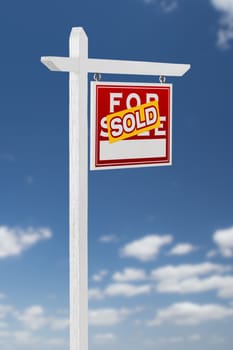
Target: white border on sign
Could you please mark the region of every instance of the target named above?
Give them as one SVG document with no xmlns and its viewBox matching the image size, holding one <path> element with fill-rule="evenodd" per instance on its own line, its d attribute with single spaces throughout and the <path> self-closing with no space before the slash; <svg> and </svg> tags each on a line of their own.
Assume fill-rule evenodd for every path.
<svg viewBox="0 0 233 350">
<path fill-rule="evenodd" d="M 131 168 L 153 167 L 158 166 L 167 166 L 172 165 L 172 113 L 173 91 L 173 84 L 143 83 L 113 82 L 95 81 L 91 81 L 91 87 L 90 96 L 91 100 L 90 103 L 90 170 L 107 170 Z M 146 163 L 146 157 L 145 159 L 145 163 L 141 164 L 135 164 L 113 165 L 115 166 L 109 165 L 105 165 L 96 167 L 95 163 L 96 147 L 96 85 L 109 85 L 118 86 L 120 85 L 125 86 L 140 86 L 145 87 L 143 86 L 154 87 L 169 87 L 171 92 L 170 95 L 170 131 L 169 129 L 170 135 L 170 150 L 169 148 L 170 156 L 170 161 L 165 163 L 149 163 L 151 162 Z"/>
</svg>

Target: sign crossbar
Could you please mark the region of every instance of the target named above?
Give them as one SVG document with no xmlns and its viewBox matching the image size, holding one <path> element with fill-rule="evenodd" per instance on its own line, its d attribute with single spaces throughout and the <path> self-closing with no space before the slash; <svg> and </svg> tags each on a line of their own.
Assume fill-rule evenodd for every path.
<svg viewBox="0 0 233 350">
<path fill-rule="evenodd" d="M 184 75 L 190 68 L 190 64 L 176 64 L 168 63 L 150 62 L 122 60 L 93 59 L 92 59 L 88 59 L 85 67 L 87 72 L 92 73 L 97 73 L 116 74 L 139 75 L 154 75 L 180 77 Z M 68 57 L 60 57 L 46 56 L 41 58 L 41 62 L 48 68 L 52 71 L 69 72 L 73 72 L 80 73 L 80 62 L 78 58 Z"/>
</svg>

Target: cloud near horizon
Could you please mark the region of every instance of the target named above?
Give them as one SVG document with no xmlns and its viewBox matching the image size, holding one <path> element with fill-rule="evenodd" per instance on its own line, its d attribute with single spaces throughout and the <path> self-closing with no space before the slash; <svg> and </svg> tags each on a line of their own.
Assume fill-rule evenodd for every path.
<svg viewBox="0 0 233 350">
<path fill-rule="evenodd" d="M 15 306 L 7 304 L 0 304 L 0 342 L 3 348 L 8 348 L 9 345 L 12 349 L 18 348 L 18 346 L 28 346 L 34 345 L 43 348 L 47 345 L 56 346 L 64 346 L 68 344 L 67 338 L 60 333 L 63 331 L 67 331 L 69 324 L 69 320 L 67 316 L 62 318 L 58 316 L 59 311 L 55 311 L 54 315 L 49 314 L 42 305 L 31 305 L 22 310 L 15 307 Z M 42 334 L 45 329 L 49 330 L 50 332 L 49 336 Z M 54 336 L 55 332 L 59 332 L 59 337 Z M 11 323 L 13 320 L 13 328 Z"/>
<path fill-rule="evenodd" d="M 216 304 L 197 304 L 189 302 L 182 302 L 173 304 L 166 308 L 157 310 L 154 320 L 148 322 L 148 326 L 158 326 L 164 323 L 169 323 L 181 326 L 183 325 L 192 326 L 198 325 L 208 321 L 218 320 L 222 320 L 226 318 L 233 318 L 233 308 L 223 306 Z"/>
<path fill-rule="evenodd" d="M 174 293 L 182 295 L 187 294 L 201 293 L 211 291 L 216 291 L 219 298 L 233 298 L 233 275 L 226 275 L 227 272 L 231 271 L 231 267 L 218 264 L 202 263 L 203 264 L 190 265 L 192 264 L 173 266 L 174 265 L 169 265 L 153 270 L 151 276 L 155 279 L 156 283 L 155 287 L 157 292 L 162 293 Z"/>
</svg>

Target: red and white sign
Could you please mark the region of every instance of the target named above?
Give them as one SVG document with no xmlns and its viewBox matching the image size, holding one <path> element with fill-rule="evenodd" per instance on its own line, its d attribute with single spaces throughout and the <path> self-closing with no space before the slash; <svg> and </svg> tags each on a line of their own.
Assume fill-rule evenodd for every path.
<svg viewBox="0 0 233 350">
<path fill-rule="evenodd" d="M 119 83 L 106 82 L 91 82 L 91 170 L 154 166 L 171 165 L 172 153 L 172 84 L 166 84 Z M 111 127 L 116 129 L 110 130 L 110 123 L 112 120 Z M 154 126 L 158 126 L 153 128 L 152 122 L 155 122 Z M 113 136 L 116 135 L 116 143 Z M 129 136 L 127 139 L 127 132 Z"/>
</svg>

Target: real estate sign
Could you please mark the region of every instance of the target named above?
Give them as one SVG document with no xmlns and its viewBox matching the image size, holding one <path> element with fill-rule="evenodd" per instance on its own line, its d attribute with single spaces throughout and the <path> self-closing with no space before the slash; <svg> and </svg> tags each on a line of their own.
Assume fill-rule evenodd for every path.
<svg viewBox="0 0 233 350">
<path fill-rule="evenodd" d="M 171 165 L 172 157 L 172 85 L 168 84 L 117 83 L 107 82 L 91 82 L 91 170 L 152 166 Z"/>
</svg>

